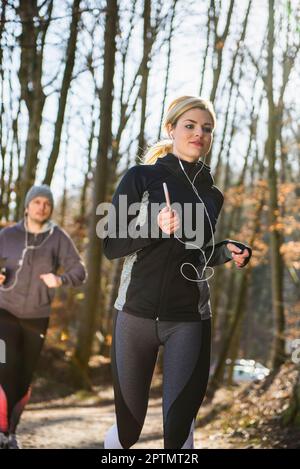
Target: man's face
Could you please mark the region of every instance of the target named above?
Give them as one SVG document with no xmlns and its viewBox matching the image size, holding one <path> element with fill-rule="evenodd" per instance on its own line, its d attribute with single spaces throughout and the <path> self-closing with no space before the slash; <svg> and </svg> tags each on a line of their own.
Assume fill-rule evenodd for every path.
<svg viewBox="0 0 300 469">
<path fill-rule="evenodd" d="M 48 198 L 42 196 L 38 196 L 31 200 L 29 204 L 28 203 L 27 212 L 28 218 L 33 222 L 42 224 L 47 221 L 50 217 L 51 216 L 52 208 L 51 204 Z"/>
</svg>

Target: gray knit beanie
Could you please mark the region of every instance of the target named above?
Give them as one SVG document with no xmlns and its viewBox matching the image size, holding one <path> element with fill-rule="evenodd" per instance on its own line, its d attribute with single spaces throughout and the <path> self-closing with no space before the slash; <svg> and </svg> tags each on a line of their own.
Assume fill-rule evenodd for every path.
<svg viewBox="0 0 300 469">
<path fill-rule="evenodd" d="M 51 205 L 53 210 L 54 203 L 53 196 L 52 192 L 49 186 L 45 184 L 38 186 L 32 186 L 28 191 L 25 198 L 25 208 L 27 208 L 29 204 L 34 198 L 39 197 L 46 197 L 49 201 Z"/>
</svg>

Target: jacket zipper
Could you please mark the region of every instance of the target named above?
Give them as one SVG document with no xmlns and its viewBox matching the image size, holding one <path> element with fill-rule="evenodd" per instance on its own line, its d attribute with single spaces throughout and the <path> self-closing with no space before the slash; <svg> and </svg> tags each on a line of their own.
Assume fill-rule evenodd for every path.
<svg viewBox="0 0 300 469">
<path fill-rule="evenodd" d="M 165 271 L 165 275 L 162 283 L 161 292 L 159 303 L 159 307 L 157 315 L 155 320 L 156 320 L 157 323 L 160 319 L 159 316 L 162 308 L 164 304 L 165 294 L 165 286 L 167 285 L 169 276 L 169 272 L 168 271 L 170 262 L 171 254 L 173 250 L 174 246 L 174 243 L 172 243 L 168 253 Z"/>
</svg>

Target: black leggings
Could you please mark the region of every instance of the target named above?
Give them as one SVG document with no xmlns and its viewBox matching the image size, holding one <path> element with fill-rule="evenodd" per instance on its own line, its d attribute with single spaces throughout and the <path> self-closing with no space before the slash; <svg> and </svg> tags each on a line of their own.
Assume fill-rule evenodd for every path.
<svg viewBox="0 0 300 469">
<path fill-rule="evenodd" d="M 211 323 L 210 319 L 197 322 L 182 322 L 158 321 L 138 317 L 119 311 L 116 315 L 114 321 L 112 356 L 112 367 L 114 386 L 116 415 L 117 423 L 107 433 L 105 440 L 105 448 L 129 448 L 138 441 L 144 422 L 147 410 L 150 386 L 160 345 L 164 346 L 163 363 L 163 405 L 164 447 L 169 449 L 188 448 L 193 448 L 193 423 L 205 395 L 209 374 L 211 339 Z"/>
<path fill-rule="evenodd" d="M 0 360 L 0 432 L 8 433 L 15 433 L 21 415 L 30 397 L 30 386 L 32 379 L 44 341 L 48 325 L 49 318 L 27 319 L 20 319 L 5 310 L 0 309 L 0 336 L 2 353 L 2 360 Z M 4 357 L 5 363 L 2 362 Z"/>
</svg>

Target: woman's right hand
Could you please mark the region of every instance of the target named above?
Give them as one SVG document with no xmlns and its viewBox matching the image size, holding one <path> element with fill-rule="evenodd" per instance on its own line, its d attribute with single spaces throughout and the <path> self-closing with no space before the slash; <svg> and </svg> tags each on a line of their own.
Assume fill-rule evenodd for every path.
<svg viewBox="0 0 300 469">
<path fill-rule="evenodd" d="M 176 211 L 171 209 L 167 206 L 166 205 L 159 213 L 157 217 L 157 222 L 159 226 L 163 232 L 169 235 L 175 232 L 179 228 L 180 224 L 180 219 Z"/>
<path fill-rule="evenodd" d="M 6 276 L 2 274 L 0 274 L 0 285 L 1 285 L 5 282 L 6 278 Z"/>
</svg>

